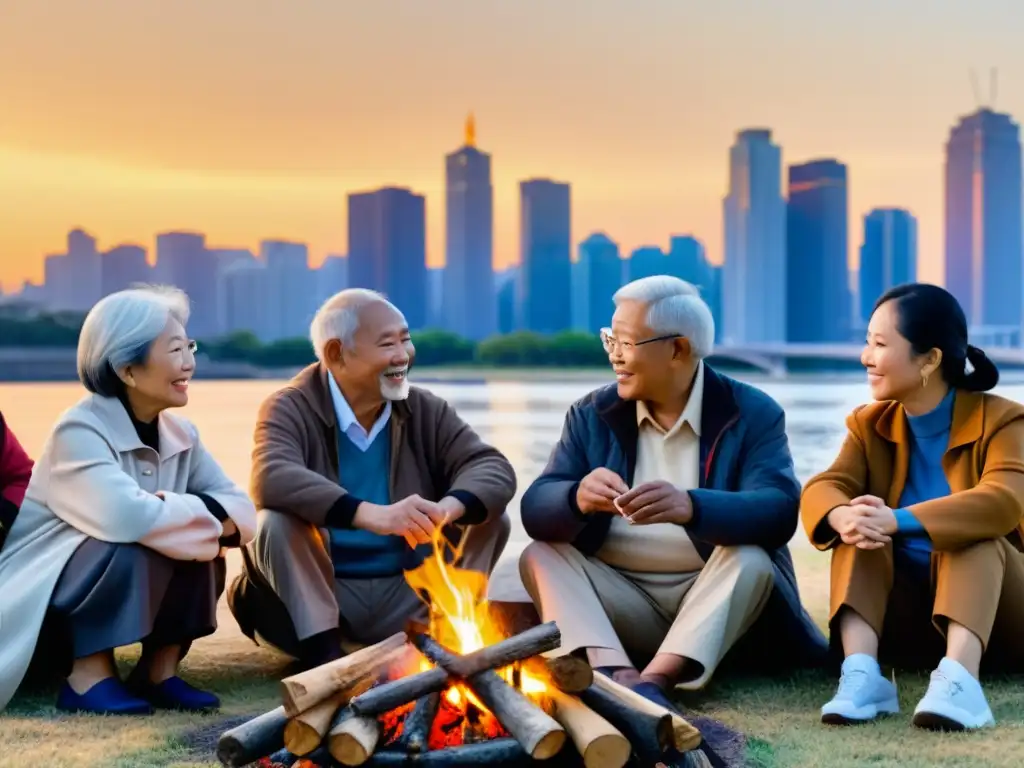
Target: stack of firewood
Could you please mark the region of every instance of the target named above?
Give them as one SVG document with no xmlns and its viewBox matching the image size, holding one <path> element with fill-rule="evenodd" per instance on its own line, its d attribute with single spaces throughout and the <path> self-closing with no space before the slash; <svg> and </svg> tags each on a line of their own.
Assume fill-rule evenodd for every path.
<svg viewBox="0 0 1024 768">
<path fill-rule="evenodd" d="M 546 623 L 464 656 L 453 653 L 424 632 L 401 633 L 343 658 L 281 681 L 282 706 L 222 734 L 216 754 L 224 765 L 239 768 L 274 754 L 275 761 L 294 761 L 303 756 L 314 765 L 383 766 L 417 763 L 450 766 L 491 765 L 526 765 L 574 752 L 565 746 L 570 739 L 578 756 L 565 764 L 581 763 L 587 768 L 621 768 L 634 759 L 636 765 L 655 765 L 663 761 L 665 752 L 675 750 L 683 766 L 696 767 L 711 765 L 702 752 L 700 732 L 684 719 L 592 670 L 586 662 L 572 655 L 548 660 L 539 655 L 559 647 L 562 639 L 555 623 Z M 509 736 L 430 751 L 429 738 L 442 694 L 455 683 L 467 687 L 495 717 Z M 534 702 L 495 671 L 525 662 L 544 677 L 546 690 Z M 382 746 L 381 716 L 412 704 L 398 741 Z M 414 667 L 421 655 L 435 665 L 426 671 L 394 677 L 389 672 Z"/>
</svg>

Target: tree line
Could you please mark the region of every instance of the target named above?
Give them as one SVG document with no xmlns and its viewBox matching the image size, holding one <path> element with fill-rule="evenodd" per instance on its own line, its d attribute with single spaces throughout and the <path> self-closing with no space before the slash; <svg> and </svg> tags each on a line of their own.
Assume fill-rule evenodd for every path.
<svg viewBox="0 0 1024 768">
<path fill-rule="evenodd" d="M 607 367 L 607 356 L 598 337 L 594 334 L 572 331 L 548 335 L 524 331 L 495 336 L 476 342 L 443 330 L 426 329 L 413 333 L 417 366 L 560 367 Z M 301 367 L 316 359 L 308 338 L 292 338 L 263 343 L 252 332 L 240 331 L 219 338 L 199 339 L 199 353 L 211 360 L 249 363 L 258 367 L 277 368 Z M 0 313 L 0 347 L 75 347 L 84 316 L 72 313 L 42 314 L 29 317 Z"/>
</svg>

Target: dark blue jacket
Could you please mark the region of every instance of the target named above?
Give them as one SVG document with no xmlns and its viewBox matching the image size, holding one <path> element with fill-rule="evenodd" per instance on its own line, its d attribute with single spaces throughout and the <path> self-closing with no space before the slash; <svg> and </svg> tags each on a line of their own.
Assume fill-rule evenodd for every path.
<svg viewBox="0 0 1024 768">
<path fill-rule="evenodd" d="M 765 652 L 772 648 L 774 660 L 786 666 L 816 666 L 826 661 L 827 640 L 802 607 L 788 544 L 797 528 L 800 490 L 787 440 L 784 411 L 770 396 L 756 388 L 717 373 L 705 364 L 700 446 L 701 475 L 699 488 L 690 491 L 694 518 L 684 527 L 705 561 L 716 546 L 757 545 L 767 550 L 775 566 L 775 589 L 763 613 L 731 655 L 741 656 L 756 648 L 760 670 L 765 671 Z M 527 533 L 537 541 L 570 542 L 587 555 L 599 551 L 613 518 L 607 514 L 582 515 L 576 503 L 576 492 L 581 479 L 597 467 L 609 468 L 632 486 L 637 456 L 638 429 L 635 402 L 621 399 L 614 383 L 587 394 L 569 408 L 561 436 L 543 473 L 527 488 L 521 503 L 522 520 Z"/>
</svg>

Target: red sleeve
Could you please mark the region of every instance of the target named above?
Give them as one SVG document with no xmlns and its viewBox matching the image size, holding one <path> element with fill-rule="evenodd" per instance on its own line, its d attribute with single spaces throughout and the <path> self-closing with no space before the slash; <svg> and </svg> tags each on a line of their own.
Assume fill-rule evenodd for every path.
<svg viewBox="0 0 1024 768">
<path fill-rule="evenodd" d="M 33 467 L 33 462 L 0 416 L 0 496 L 20 507 L 25 495 Z"/>
</svg>

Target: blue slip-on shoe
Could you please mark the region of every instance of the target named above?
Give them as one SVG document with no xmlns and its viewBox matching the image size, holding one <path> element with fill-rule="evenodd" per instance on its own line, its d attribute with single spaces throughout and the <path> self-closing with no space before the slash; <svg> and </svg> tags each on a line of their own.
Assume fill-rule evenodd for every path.
<svg viewBox="0 0 1024 768">
<path fill-rule="evenodd" d="M 131 689 L 138 695 L 144 698 L 157 709 L 185 711 L 190 712 L 208 712 L 220 709 L 220 700 L 216 695 L 196 688 L 175 675 L 160 683 L 152 683 L 141 680 L 138 675 L 131 682 Z"/>
<path fill-rule="evenodd" d="M 101 681 L 82 694 L 76 693 L 66 681 L 59 691 L 56 707 L 59 711 L 82 713 L 117 715 L 151 715 L 154 711 L 149 702 L 134 695 L 125 687 L 119 679 L 111 677 Z"/>
</svg>

